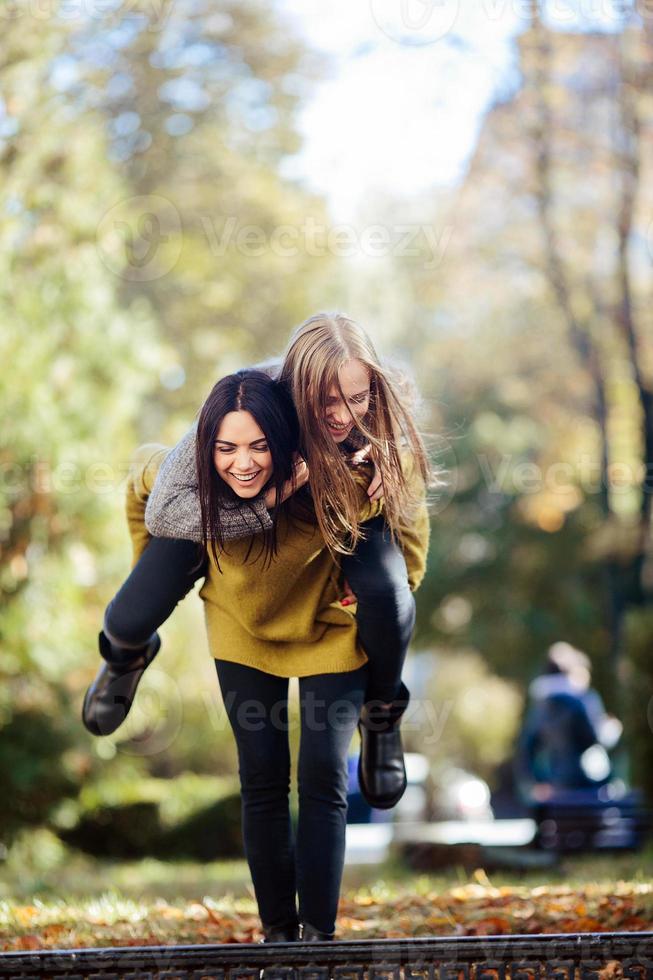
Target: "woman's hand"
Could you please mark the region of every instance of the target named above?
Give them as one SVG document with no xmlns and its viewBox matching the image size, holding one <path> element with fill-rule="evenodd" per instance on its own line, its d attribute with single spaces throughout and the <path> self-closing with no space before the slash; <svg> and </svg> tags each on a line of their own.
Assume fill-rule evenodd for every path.
<svg viewBox="0 0 653 980">
<path fill-rule="evenodd" d="M 348 606 L 357 602 L 357 597 L 353 592 L 346 578 L 343 583 L 343 596 L 340 600 L 341 606 Z"/>
<path fill-rule="evenodd" d="M 375 501 L 383 497 L 384 490 L 381 473 L 374 462 L 374 470 L 372 479 L 367 489 L 367 493 L 370 500 Z"/>
<path fill-rule="evenodd" d="M 280 503 L 284 502 L 295 492 L 308 482 L 309 478 L 309 472 L 308 467 L 305 461 L 299 454 L 295 454 L 295 458 L 293 464 L 293 478 L 283 484 Z M 276 490 L 273 486 L 265 494 L 265 503 L 267 508 L 270 509 L 277 505 L 277 495 Z"/>
<path fill-rule="evenodd" d="M 383 495 L 384 491 L 381 473 L 376 464 L 370 455 L 371 446 L 367 445 L 362 449 L 357 451 L 351 458 L 351 465 L 355 467 L 364 464 L 372 463 L 373 467 L 373 475 L 367 490 L 368 497 L 373 501 L 379 500 Z"/>
</svg>

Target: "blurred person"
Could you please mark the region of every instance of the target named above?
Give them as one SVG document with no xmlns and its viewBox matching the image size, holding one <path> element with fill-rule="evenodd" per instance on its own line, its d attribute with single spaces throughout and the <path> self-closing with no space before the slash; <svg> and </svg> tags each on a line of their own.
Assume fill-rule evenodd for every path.
<svg viewBox="0 0 653 980">
<path fill-rule="evenodd" d="M 597 741 L 607 749 L 612 749 L 617 743 L 624 728 L 616 717 L 607 713 L 600 694 L 591 685 L 591 662 L 586 654 L 565 641 L 558 641 L 548 648 L 545 671 L 532 682 L 529 691 L 531 698 L 540 699 L 556 693 L 568 693 L 580 697 L 597 735 Z"/>
<path fill-rule="evenodd" d="M 529 687 L 530 703 L 519 738 L 515 762 L 518 782 L 522 796 L 536 803 L 551 800 L 559 791 L 570 790 L 595 789 L 609 781 L 611 774 L 611 764 L 606 750 L 613 748 L 621 735 L 622 727 L 617 719 L 607 714 L 599 694 L 591 686 L 591 664 L 586 654 L 566 642 L 560 641 L 549 647 L 544 671 L 532 681 Z"/>
</svg>

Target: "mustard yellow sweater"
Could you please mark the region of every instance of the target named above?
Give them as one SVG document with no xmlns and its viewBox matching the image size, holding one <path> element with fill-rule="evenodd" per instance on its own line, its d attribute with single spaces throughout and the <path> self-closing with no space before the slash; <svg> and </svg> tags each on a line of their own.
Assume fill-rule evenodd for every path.
<svg viewBox="0 0 653 980">
<path fill-rule="evenodd" d="M 262 559 L 242 561 L 251 542 L 251 537 L 227 543 L 228 549 L 220 555 L 220 571 L 210 553 L 208 572 L 200 592 L 204 605 L 210 652 L 214 658 L 244 664 L 278 676 L 288 677 L 356 670 L 368 660 L 357 639 L 355 605 L 344 607 L 338 602 L 341 593 L 339 568 L 329 552 L 316 525 L 281 515 L 277 535 L 278 548 L 276 557 L 266 568 Z M 144 520 L 145 507 L 159 467 L 170 450 L 164 446 L 149 444 L 140 448 L 134 456 L 127 483 L 127 519 L 133 546 L 133 564 L 137 561 L 150 538 Z M 401 530 L 401 543 L 406 560 L 411 589 L 416 589 L 424 575 L 429 532 L 425 503 L 413 524 Z M 370 502 L 365 492 L 365 485 L 361 485 L 361 522 L 370 519 L 382 511 L 382 502 Z"/>
</svg>

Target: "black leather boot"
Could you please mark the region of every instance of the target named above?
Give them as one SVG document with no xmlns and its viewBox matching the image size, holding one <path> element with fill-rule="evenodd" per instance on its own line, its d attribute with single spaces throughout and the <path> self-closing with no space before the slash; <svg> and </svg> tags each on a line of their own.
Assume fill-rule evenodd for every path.
<svg viewBox="0 0 653 980">
<path fill-rule="evenodd" d="M 333 941 L 336 933 L 328 933 L 320 931 L 315 927 L 308 923 L 302 923 L 301 942 Z"/>
<path fill-rule="evenodd" d="M 372 807 L 380 809 L 390 809 L 401 799 L 407 786 L 407 782 L 400 729 L 400 723 L 409 701 L 410 695 L 408 689 L 402 682 L 399 694 L 388 708 L 381 707 L 377 701 L 366 702 L 363 706 L 358 727 L 361 739 L 361 746 L 358 767 L 358 777 L 361 793 Z"/>
<path fill-rule="evenodd" d="M 144 672 L 159 651 L 161 643 L 158 633 L 154 633 L 143 647 L 134 649 L 118 646 L 110 640 L 103 631 L 99 633 L 99 651 L 106 662 L 101 666 L 94 680 L 86 692 L 82 708 L 82 721 L 90 733 L 97 736 L 105 736 L 111 734 L 120 726 L 127 716 L 131 708 L 138 684 Z"/>
<path fill-rule="evenodd" d="M 277 927 L 269 928 L 263 927 L 264 935 L 263 943 L 288 942 L 294 942 L 299 940 L 299 924 L 282 927 Z"/>
</svg>

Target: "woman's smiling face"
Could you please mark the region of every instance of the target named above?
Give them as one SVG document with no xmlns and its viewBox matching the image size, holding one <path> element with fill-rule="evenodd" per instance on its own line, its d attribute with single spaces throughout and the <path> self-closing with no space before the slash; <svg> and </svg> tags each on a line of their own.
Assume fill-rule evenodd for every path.
<svg viewBox="0 0 653 980">
<path fill-rule="evenodd" d="M 325 409 L 325 421 L 327 430 L 336 443 L 343 442 L 355 426 L 357 419 L 364 417 L 370 406 L 370 372 L 363 362 L 357 359 L 352 359 L 344 363 L 337 374 L 342 394 L 334 384 L 328 393 Z"/>
<path fill-rule="evenodd" d="M 245 498 L 253 498 L 263 489 L 271 477 L 273 470 L 272 456 L 265 435 L 250 412 L 242 410 L 227 413 L 223 418 L 215 438 L 213 454 L 215 468 L 218 474 L 234 491 L 239 496 Z"/>
</svg>

